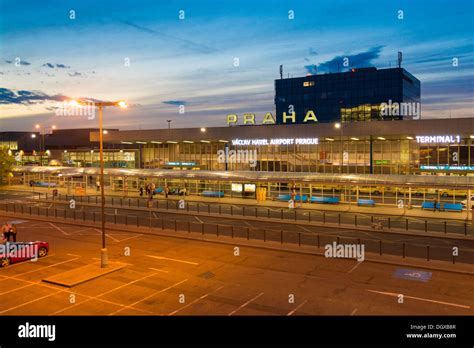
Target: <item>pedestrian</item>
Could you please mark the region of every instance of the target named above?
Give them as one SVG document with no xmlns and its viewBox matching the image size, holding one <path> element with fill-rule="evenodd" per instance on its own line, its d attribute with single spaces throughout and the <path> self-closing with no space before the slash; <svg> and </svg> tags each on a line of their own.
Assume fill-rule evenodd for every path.
<svg viewBox="0 0 474 348">
<path fill-rule="evenodd" d="M 144 192 L 143 186 L 140 186 L 139 190 L 139 194 L 141 198 L 143 196 L 143 192 Z"/>
<path fill-rule="evenodd" d="M 10 230 L 10 235 L 15 243 L 17 242 L 17 229 L 16 225 L 12 224 Z"/>
<path fill-rule="evenodd" d="M 100 190 L 100 186 L 101 184 L 99 180 L 97 180 L 96 183 L 96 191 L 99 192 Z"/>
<path fill-rule="evenodd" d="M 3 225 L 2 229 L 2 233 L 5 240 L 9 242 L 10 241 L 11 229 L 11 225 L 7 222 Z"/>
<path fill-rule="evenodd" d="M 438 203 L 437 199 L 435 197 L 434 202 L 434 210 L 432 211 L 436 212 L 437 207 Z"/>
<path fill-rule="evenodd" d="M 151 184 L 147 183 L 145 188 L 146 188 L 145 192 L 146 190 L 146 195 L 148 196 L 150 192 L 150 185 Z"/>
<path fill-rule="evenodd" d="M 156 193 L 156 186 L 153 182 L 151 185 L 151 190 L 153 197 Z"/>
<path fill-rule="evenodd" d="M 165 198 L 168 198 L 169 192 L 169 188 L 167 184 L 165 187 Z"/>
<path fill-rule="evenodd" d="M 181 191 L 182 195 L 185 196 L 186 196 L 186 192 L 187 192 L 186 186 L 185 185 Z"/>
</svg>

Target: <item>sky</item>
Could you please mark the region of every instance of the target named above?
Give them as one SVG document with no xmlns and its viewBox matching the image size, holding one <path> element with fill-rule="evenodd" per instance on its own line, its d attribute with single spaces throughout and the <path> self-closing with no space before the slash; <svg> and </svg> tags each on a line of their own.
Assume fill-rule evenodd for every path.
<svg viewBox="0 0 474 348">
<path fill-rule="evenodd" d="M 303 76 L 309 73 L 338 71 L 342 58 L 349 58 L 349 68 L 373 66 L 380 68 L 395 67 L 398 50 L 403 52 L 402 66 L 421 80 L 422 118 L 474 117 L 474 0 L 406 0 L 377 1 L 369 0 L 215 0 L 93 1 L 87 0 L 23 1 L 0 0 L 0 131 L 17 130 L 32 131 L 36 123 L 48 128 L 53 124 L 60 128 L 97 128 L 97 119 L 81 116 L 59 116 L 56 112 L 63 100 L 75 98 L 110 101 L 125 100 L 130 104 L 128 109 L 107 108 L 104 114 L 104 128 L 147 129 L 166 128 L 169 119 L 173 128 L 226 126 L 226 114 L 252 112 L 262 119 L 265 112 L 274 112 L 274 80 L 279 78 L 279 67 L 282 63 L 285 76 Z"/>
</svg>

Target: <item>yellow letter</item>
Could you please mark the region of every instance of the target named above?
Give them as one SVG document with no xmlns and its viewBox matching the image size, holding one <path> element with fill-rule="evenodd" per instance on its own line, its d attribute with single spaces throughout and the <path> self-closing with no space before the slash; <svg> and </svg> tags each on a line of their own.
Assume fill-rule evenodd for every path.
<svg viewBox="0 0 474 348">
<path fill-rule="evenodd" d="M 244 124 L 250 123 L 251 124 L 255 124 L 255 114 L 251 113 L 246 113 L 248 114 L 244 114 Z"/>
<path fill-rule="evenodd" d="M 308 120 L 312 120 L 314 122 L 318 122 L 317 118 L 316 117 L 316 116 L 312 110 L 308 110 L 308 111 L 303 121 L 305 124 Z"/>
<path fill-rule="evenodd" d="M 227 123 L 228 125 L 237 123 L 237 120 L 238 118 L 236 114 L 228 114 L 227 117 Z"/>
<path fill-rule="evenodd" d="M 291 119 L 293 124 L 294 122 L 295 124 L 296 118 L 295 120 L 296 116 L 295 112 L 292 112 L 290 116 L 287 115 L 286 112 L 283 112 L 283 123 L 286 123 L 287 118 Z"/>
<path fill-rule="evenodd" d="M 262 124 L 275 124 L 275 119 L 272 114 L 271 112 L 267 112 L 264 117 Z"/>
</svg>

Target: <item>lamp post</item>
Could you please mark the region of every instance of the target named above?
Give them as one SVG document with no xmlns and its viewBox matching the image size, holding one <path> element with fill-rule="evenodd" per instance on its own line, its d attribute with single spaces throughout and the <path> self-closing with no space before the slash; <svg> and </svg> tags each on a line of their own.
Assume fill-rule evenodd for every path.
<svg viewBox="0 0 474 348">
<path fill-rule="evenodd" d="M 172 121 L 173 120 L 166 120 L 168 123 L 168 129 L 170 129 L 170 125 Z"/>
<path fill-rule="evenodd" d="M 35 128 L 40 131 L 41 135 L 40 148 L 40 155 L 41 167 L 43 164 L 43 155 L 45 151 L 45 131 L 46 129 L 55 130 L 56 128 L 56 126 L 55 125 L 49 126 L 43 126 L 39 124 L 37 124 L 36 123 Z"/>
<path fill-rule="evenodd" d="M 335 123 L 334 127 L 336 128 L 334 129 L 339 129 L 340 131 L 340 141 L 341 155 L 339 167 L 340 167 L 339 170 L 340 174 L 342 174 L 344 157 L 343 140 L 343 133 L 342 124 L 340 123 Z"/>
<path fill-rule="evenodd" d="M 92 105 L 97 107 L 99 112 L 99 147 L 100 151 L 99 155 L 100 165 L 100 179 L 99 179 L 101 199 L 101 224 L 102 238 L 101 261 L 101 268 L 106 268 L 108 261 L 106 245 L 105 220 L 105 205 L 104 182 L 104 172 L 103 149 L 103 108 L 109 106 L 113 106 L 122 108 L 126 108 L 127 104 L 123 101 L 117 101 L 115 102 L 94 102 Z M 90 103 L 83 101 L 71 101 L 71 104 L 76 105 L 90 105 Z"/>
</svg>

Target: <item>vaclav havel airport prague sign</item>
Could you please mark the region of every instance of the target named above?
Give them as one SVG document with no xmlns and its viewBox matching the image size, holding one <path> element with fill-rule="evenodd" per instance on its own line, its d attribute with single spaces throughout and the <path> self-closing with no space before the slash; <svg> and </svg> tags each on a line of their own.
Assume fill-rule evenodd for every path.
<svg viewBox="0 0 474 348">
<path fill-rule="evenodd" d="M 247 113 L 243 115 L 243 125 L 256 125 L 256 118 L 254 113 Z M 313 110 L 308 110 L 302 122 L 305 123 L 311 122 L 315 123 L 318 122 L 316 115 Z M 285 112 L 283 112 L 282 121 L 284 123 L 296 123 L 296 113 L 294 112 L 288 114 Z M 261 124 L 276 124 L 276 120 L 271 112 L 267 112 L 263 118 Z M 237 114 L 227 114 L 227 125 L 237 125 L 239 118 Z"/>
</svg>

